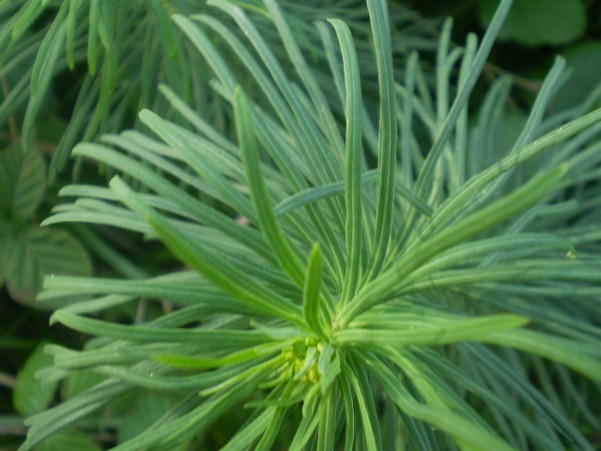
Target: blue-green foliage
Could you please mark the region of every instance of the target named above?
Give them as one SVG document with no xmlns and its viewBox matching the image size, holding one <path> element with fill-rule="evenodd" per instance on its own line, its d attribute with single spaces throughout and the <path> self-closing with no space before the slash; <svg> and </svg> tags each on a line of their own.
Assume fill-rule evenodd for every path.
<svg viewBox="0 0 601 451">
<path fill-rule="evenodd" d="M 128 280 L 64 276 L 47 278 L 39 302 L 60 306 L 52 320 L 93 337 L 81 351 L 48 345 L 55 366 L 40 373 L 45 380 L 70 385 L 93 372 L 99 378 L 61 403 L 28 419 L 27 450 L 73 424 L 90 431 L 106 420 L 117 430 L 120 417 L 140 414 L 127 405 L 136 397 L 165 410 L 115 446 L 117 450 L 171 449 L 218 446 L 228 449 L 549 449 L 594 449 L 586 432 L 599 427 L 599 405 L 588 398 L 601 383 L 599 301 L 601 294 L 600 210 L 601 116 L 595 92 L 578 108 L 547 115 L 548 108 L 566 69 L 559 58 L 543 83 L 531 112 L 516 122 L 514 112 L 507 112 L 510 79 L 496 79 L 472 122 L 468 100 L 512 3 L 502 0 L 481 43 L 470 34 L 464 47 L 451 47 L 451 21 L 444 24 L 432 78 L 417 52 L 397 59 L 387 1 L 368 0 L 369 26 L 355 24 L 350 2 L 327 2 L 335 19 L 314 25 L 298 20 L 308 6 L 270 0 L 245 2 L 210 0 L 201 14 L 176 14 L 172 20 L 197 53 L 212 93 L 227 114 L 225 127 L 208 111 L 193 111 L 173 88 L 161 88 L 178 119 L 143 110 L 138 117 L 148 130 L 104 136 L 100 143 L 80 143 L 72 155 L 110 167 L 117 173 L 107 187 L 73 184 L 61 192 L 77 200 L 59 206 L 43 225 L 77 221 L 120 227 L 160 241 L 186 268 L 155 277 Z M 123 325 L 113 313 L 133 303 L 163 311 Z M 210 426 L 221 419 L 230 423 L 226 437 L 207 437 Z M 512 140 L 497 138 L 508 122 L 520 125 Z"/>
</svg>

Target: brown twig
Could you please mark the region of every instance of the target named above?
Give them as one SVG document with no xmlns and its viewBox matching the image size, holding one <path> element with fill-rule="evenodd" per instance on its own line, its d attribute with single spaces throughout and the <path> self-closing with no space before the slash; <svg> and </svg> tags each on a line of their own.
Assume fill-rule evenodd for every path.
<svg viewBox="0 0 601 451">
<path fill-rule="evenodd" d="M 6 373 L 2 372 L 0 372 L 0 385 L 12 389 L 14 389 L 16 383 L 16 379 L 12 376 Z"/>
</svg>

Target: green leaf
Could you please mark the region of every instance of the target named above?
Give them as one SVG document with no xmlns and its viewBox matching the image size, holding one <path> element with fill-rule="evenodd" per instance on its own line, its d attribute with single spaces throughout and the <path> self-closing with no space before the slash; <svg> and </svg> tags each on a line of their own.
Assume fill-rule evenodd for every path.
<svg viewBox="0 0 601 451">
<path fill-rule="evenodd" d="M 159 342 L 184 343 L 193 344 L 201 341 L 206 344 L 212 343 L 213 346 L 241 346 L 265 343 L 268 339 L 262 332 L 242 330 L 202 329 L 161 328 L 146 326 L 130 326 L 111 323 L 94 319 L 87 318 L 59 310 L 54 315 L 55 319 L 68 327 L 85 333 L 125 340 L 146 343 Z"/>
<path fill-rule="evenodd" d="M 439 206 L 428 225 L 417 239 L 422 240 L 429 235 L 461 208 L 465 208 L 476 197 L 477 193 L 485 189 L 494 181 L 519 165 L 529 160 L 555 144 L 562 142 L 601 121 L 601 107 L 563 125 L 547 133 L 543 136 L 519 148 L 471 178 Z M 532 122 L 532 127 L 525 127 L 521 137 L 526 141 L 539 119 L 535 118 L 533 113 L 527 122 Z M 545 103 L 540 97 L 536 99 L 542 108 Z M 548 95 L 553 93 L 547 91 Z M 542 89 L 545 90 L 545 84 Z"/>
<path fill-rule="evenodd" d="M 92 76 L 87 75 L 83 81 L 82 87 L 73 109 L 73 116 L 61 138 L 51 160 L 49 167 L 49 179 L 51 183 L 55 180 L 58 174 L 64 167 L 67 163 L 72 150 L 75 145 L 87 126 L 91 112 L 97 101 L 97 97 L 99 89 L 99 82 L 94 80 Z M 73 0 L 72 3 L 78 3 L 78 0 Z"/>
<path fill-rule="evenodd" d="M 518 233 L 479 240 L 472 242 L 460 244 L 437 256 L 414 272 L 406 279 L 406 283 L 456 265 L 473 261 L 481 266 L 489 266 L 493 259 L 497 259 L 501 256 L 508 255 L 515 257 L 521 255 L 535 255 L 539 252 L 554 252 L 556 257 L 571 255 L 575 255 L 575 248 L 569 240 L 554 235 L 538 233 Z M 471 268 L 465 271 L 478 270 Z M 486 260 L 481 260 L 488 255 Z"/>
<path fill-rule="evenodd" d="M 491 334 L 483 339 L 487 342 L 515 348 L 532 354 L 536 354 L 567 366 L 583 374 L 592 380 L 601 381 L 601 363 L 599 359 L 599 351 L 598 344 L 591 344 L 587 346 L 578 341 L 570 340 L 531 330 L 514 330 Z"/>
<path fill-rule="evenodd" d="M 322 259 L 319 244 L 316 243 L 313 248 L 309 260 L 305 281 L 303 293 L 303 312 L 305 320 L 311 329 L 321 337 L 325 337 L 326 335 L 321 317 L 321 297 L 322 275 Z"/>
<path fill-rule="evenodd" d="M 18 18 L 12 29 L 12 39 L 17 40 L 45 10 L 45 3 L 40 0 L 29 0 L 22 8 L 19 12 Z"/>
<path fill-rule="evenodd" d="M 496 332 L 519 328 L 527 324 L 529 320 L 523 316 L 509 315 L 495 315 L 461 320 L 423 326 L 401 327 L 403 322 L 399 320 L 399 330 L 367 329 L 347 329 L 334 334 L 339 344 L 352 343 L 366 347 L 373 345 L 388 346 L 396 346 L 428 345 L 433 346 L 453 343 L 466 340 L 483 341 Z"/>
<path fill-rule="evenodd" d="M 362 422 L 365 450 L 372 451 L 382 450 L 381 436 L 378 416 L 376 412 L 375 402 L 372 396 L 372 392 L 364 365 L 353 362 L 349 376 L 350 385 L 353 389 L 358 408 Z"/>
<path fill-rule="evenodd" d="M 164 364 L 182 368 L 214 368 L 235 363 L 239 363 L 259 358 L 281 350 L 286 344 L 285 342 L 274 344 L 270 343 L 265 345 L 260 345 L 244 349 L 244 350 L 232 353 L 220 358 L 207 358 L 185 355 L 155 355 L 154 359 Z"/>
<path fill-rule="evenodd" d="M 71 234 L 64 230 L 27 227 L 9 241 L 5 241 L 6 281 L 9 292 L 14 299 L 24 303 L 32 304 L 42 287 L 45 275 L 51 277 L 56 274 L 87 276 L 91 273 L 92 266 L 89 256 L 81 245 Z"/>
<path fill-rule="evenodd" d="M 91 0 L 89 10 L 89 24 L 87 52 L 88 71 L 92 75 L 96 75 L 97 69 L 99 48 L 98 45 L 99 25 L 99 4 L 98 0 Z"/>
<path fill-rule="evenodd" d="M 217 165 L 212 163 L 206 154 L 199 149 L 199 145 L 191 140 L 180 130 L 174 125 L 162 119 L 155 114 L 147 110 L 142 110 L 139 115 L 142 122 L 157 134 L 168 144 L 181 155 L 186 162 L 202 179 L 207 180 L 229 205 L 237 211 L 237 213 L 246 217 L 252 221 L 255 216 L 248 199 L 239 192 L 230 181 L 226 179 Z M 184 176 L 187 175 L 184 171 Z"/>
<path fill-rule="evenodd" d="M 540 172 L 525 184 L 504 197 L 461 220 L 432 237 L 420 247 L 420 251 L 431 255 L 429 251 L 423 252 L 428 248 L 433 250 L 441 246 L 446 248 L 476 235 L 497 225 L 521 212 L 539 200 L 555 187 L 558 182 L 563 178 L 568 170 L 567 163 L 557 167 Z"/>
<path fill-rule="evenodd" d="M 142 449 L 151 449 L 160 443 L 165 449 L 192 437 L 213 423 L 234 406 L 250 395 L 255 389 L 260 380 L 264 376 L 264 372 L 255 372 L 252 376 L 248 377 L 229 390 L 221 394 L 213 396 L 188 413 L 177 418 L 146 430 L 141 434 L 126 442 L 120 444 L 113 449 L 116 451 L 134 451 Z"/>
<path fill-rule="evenodd" d="M 192 238 L 169 220 L 141 201 L 138 195 L 133 192 L 119 177 L 114 177 L 110 183 L 111 187 L 123 201 L 147 221 L 176 256 L 226 292 L 234 296 L 258 311 L 286 319 L 299 325 L 304 325 L 299 307 L 266 286 L 262 285 L 235 267 L 214 252 L 199 243 L 192 244 Z"/>
<path fill-rule="evenodd" d="M 334 354 L 334 358 L 330 360 L 330 356 L 325 350 L 333 350 L 332 346 L 327 344 L 319 359 L 318 366 L 319 372 L 321 376 L 320 383 L 320 390 L 322 395 L 324 395 L 338 378 L 341 371 L 340 359 L 337 353 Z"/>
<path fill-rule="evenodd" d="M 344 181 L 312 187 L 297 192 L 279 202 L 274 208 L 276 216 L 281 216 L 301 207 L 329 196 L 345 194 L 346 188 L 346 180 Z M 432 210 L 430 206 L 421 199 L 415 195 L 413 191 L 398 180 L 395 183 L 396 194 L 402 197 L 406 200 L 421 213 L 428 217 L 432 216 Z M 368 186 L 376 182 L 379 177 L 379 170 L 368 170 L 362 174 L 362 181 L 361 185 Z"/>
<path fill-rule="evenodd" d="M 236 435 L 222 448 L 222 451 L 244 451 L 252 448 L 252 443 L 256 441 L 258 437 L 271 427 L 274 421 L 274 416 L 278 409 L 275 407 L 268 407 L 252 421 L 247 423 L 244 427 L 237 431 Z"/>
<path fill-rule="evenodd" d="M 287 57 L 293 65 L 309 95 L 311 102 L 316 113 L 317 125 L 321 128 L 329 143 L 329 153 L 334 155 L 342 150 L 342 142 L 339 131 L 333 115 L 323 91 L 321 90 L 314 72 L 305 59 L 304 55 L 299 46 L 300 38 L 302 37 L 302 33 L 299 28 L 292 29 L 284 18 L 281 8 L 275 0 L 264 0 L 265 5 L 271 15 L 272 20 L 277 29 L 286 50 Z"/>
<path fill-rule="evenodd" d="M 427 193 L 432 190 L 434 172 L 453 129 L 457 126 L 468 102 L 469 97 L 485 64 L 496 37 L 510 9 L 513 0 L 501 0 L 490 24 L 477 51 L 472 57 L 470 53 L 471 64 L 469 70 L 466 67 L 460 88 L 453 102 L 452 106 L 441 125 L 435 131 L 435 140 L 419 172 L 415 187 L 418 197 L 428 198 Z M 413 231 L 416 212 L 412 209 L 411 214 L 405 224 L 404 237 L 402 241 Z M 449 60 L 450 56 L 441 57 L 441 60 Z M 447 91 L 449 87 L 445 84 L 442 88 Z"/>
<path fill-rule="evenodd" d="M 258 451 L 268 451 L 272 449 L 274 443 L 280 434 L 280 430 L 288 414 L 289 408 L 285 407 L 275 408 L 275 412 L 272 417 L 255 449 Z M 269 407 L 266 412 L 269 412 Z"/>
<path fill-rule="evenodd" d="M 318 408 L 318 404 L 313 397 L 313 400 L 305 401 L 303 408 L 303 418 L 298 424 L 295 434 L 289 446 L 289 451 L 300 451 L 306 449 L 306 445 L 313 435 L 318 424 L 319 418 L 316 411 Z"/>
<path fill-rule="evenodd" d="M 336 408 L 337 400 L 335 396 L 335 393 L 330 391 L 325 396 L 323 395 L 318 414 L 320 418 L 320 422 L 318 432 L 318 442 L 317 449 L 325 451 L 332 451 L 335 449 L 336 433 L 336 427 L 337 415 Z"/>
<path fill-rule="evenodd" d="M 504 197 L 446 228 L 426 241 L 409 249 L 382 275 L 370 284 L 364 286 L 355 299 L 339 316 L 339 323 L 346 324 L 359 313 L 380 302 L 384 294 L 388 294 L 410 274 L 431 258 L 443 251 L 462 242 L 466 241 L 514 216 L 533 204 L 549 192 L 567 172 L 569 166 L 565 164 L 539 173 L 527 183 Z"/>
<path fill-rule="evenodd" d="M 30 219 L 40 202 L 46 189 L 46 166 L 43 156 L 35 149 L 30 149 L 26 151 L 17 146 L 13 146 L 0 154 L 0 201 L 0 217 L 15 218 L 22 220 Z"/>
<path fill-rule="evenodd" d="M 281 267 L 298 286 L 303 286 L 304 268 L 292 244 L 283 232 L 275 215 L 272 204 L 263 176 L 259 151 L 254 133 L 254 127 L 248 100 L 241 88 L 237 86 L 234 97 L 234 110 L 237 135 L 246 172 L 247 180 L 258 215 L 261 228 L 271 245 Z"/>
<path fill-rule="evenodd" d="M 367 362 L 373 375 L 380 383 L 387 394 L 400 410 L 415 418 L 422 420 L 450 434 L 457 440 L 465 444 L 465 449 L 490 449 L 508 451 L 516 451 L 497 436 L 482 428 L 479 424 L 475 423 L 456 413 L 451 413 L 446 409 L 417 402 L 410 394 L 399 376 L 379 360 L 370 358 Z"/>
<path fill-rule="evenodd" d="M 349 381 L 348 370 L 348 366 L 345 365 L 341 371 L 343 371 L 339 379 L 340 383 L 340 389 L 344 406 L 346 427 L 345 436 L 345 449 L 354 449 L 356 423 L 356 410 Z"/>
<path fill-rule="evenodd" d="M 542 45 L 560 45 L 569 43 L 582 36 L 586 29 L 587 13 L 583 1 L 579 0 L 516 0 L 499 35 L 499 40 L 513 40 L 523 44 L 535 46 Z M 485 25 L 489 23 L 498 4 L 497 0 L 483 0 L 479 2 L 481 20 Z"/>
<path fill-rule="evenodd" d="M 369 10 L 378 72 L 380 110 L 379 115 L 378 148 L 378 166 L 380 170 L 378 189 L 374 243 L 374 249 L 370 266 L 370 276 L 372 277 L 379 273 L 386 254 L 391 235 L 392 219 L 394 203 L 394 183 L 396 170 L 397 142 L 397 128 L 396 111 L 397 105 L 395 101 L 393 68 L 388 10 L 387 2 L 379 0 L 367 0 Z"/>
<path fill-rule="evenodd" d="M 230 379 L 241 372 L 248 369 L 251 365 L 246 364 L 242 365 L 234 365 L 221 369 L 190 376 L 162 376 L 155 373 L 146 371 L 132 370 L 119 365 L 104 365 L 97 368 L 97 371 L 106 377 L 114 378 L 126 383 L 125 387 L 128 389 L 134 386 L 147 390 L 170 391 L 181 392 L 187 390 L 209 389 L 214 386 Z"/>
<path fill-rule="evenodd" d="M 563 109 L 576 106 L 580 104 L 597 88 L 600 86 L 601 76 L 601 65 L 597 63 L 601 60 L 601 42 L 597 41 L 588 41 L 569 47 L 562 55 L 565 59 L 568 67 L 571 71 L 571 76 L 560 89 L 553 101 L 553 105 L 559 109 Z"/>
<path fill-rule="evenodd" d="M 363 249 L 362 210 L 362 160 L 363 156 L 362 139 L 362 102 L 360 74 L 356 51 L 350 30 L 344 23 L 338 20 L 330 20 L 335 29 L 339 40 L 343 58 L 346 96 L 345 101 L 346 128 L 345 183 L 345 236 L 347 269 L 345 273 L 345 280 L 341 297 L 343 303 L 347 302 L 355 293 L 359 280 L 361 268 L 361 254 Z"/>
<path fill-rule="evenodd" d="M 103 376 L 91 370 L 84 370 L 82 371 L 78 371 L 73 373 L 66 378 L 61 387 L 61 398 L 66 401 L 72 399 L 103 381 Z M 54 356 L 55 360 L 56 365 L 56 356 Z"/>
<path fill-rule="evenodd" d="M 78 9 L 81 3 L 76 0 L 68 0 L 69 6 L 66 29 L 66 48 L 67 60 L 69 69 L 73 71 L 75 67 L 75 47 L 76 29 L 76 25 Z"/>
<path fill-rule="evenodd" d="M 155 393 L 150 391 L 148 392 L 130 394 L 129 401 L 136 401 L 127 403 L 128 407 L 124 414 L 124 419 L 120 423 L 118 429 L 118 440 L 121 443 L 134 438 L 145 431 L 149 425 L 153 424 L 157 420 L 174 404 L 174 400 L 160 393 Z"/>
<path fill-rule="evenodd" d="M 230 30 L 211 18 L 201 15 L 194 18 L 213 29 L 231 48 L 255 80 L 264 94 L 262 97 L 270 101 L 282 124 L 293 139 L 294 143 L 290 142 L 274 124 L 272 119 L 255 111 L 253 118 L 259 138 L 280 170 L 297 191 L 308 187 L 307 181 L 319 185 L 328 184 L 339 180 L 333 154 L 326 143 L 319 142 L 320 138 L 315 122 L 301 102 L 275 57 L 262 38 L 261 34 L 241 11 L 225 0 L 207 3 L 223 9 L 235 19 L 246 37 L 248 37 L 269 70 L 273 81 L 242 43 Z M 226 97 L 233 97 L 233 93 L 238 83 L 224 60 L 201 29 L 184 17 L 175 14 L 174 19 L 204 56 L 227 92 Z M 326 199 L 325 205 L 308 205 L 307 209 L 311 220 L 321 237 L 320 242 L 327 243 L 327 248 L 331 253 L 326 260 L 326 265 L 333 259 L 334 271 L 342 273 L 343 251 L 335 232 L 336 225 L 325 219 L 329 211 L 339 211 L 340 204 L 337 199 Z M 337 224 L 341 219 L 339 215 L 333 215 Z M 307 227 L 304 223 L 301 229 L 304 233 Z M 317 237 L 313 234 L 313 242 Z"/>
<path fill-rule="evenodd" d="M 35 451 L 79 451 L 83 450 L 90 451 L 101 451 L 102 449 L 98 444 L 94 443 L 89 434 L 70 428 L 58 432 L 42 442 L 35 447 Z"/>
<path fill-rule="evenodd" d="M 44 352 L 45 344 L 40 344 L 28 358 L 23 366 L 19 371 L 17 375 L 16 382 L 13 394 L 13 404 L 16 411 L 24 416 L 30 416 L 44 411 L 50 404 L 58 386 L 58 382 L 49 383 L 35 377 L 35 374 L 40 370 L 52 366 L 53 362 L 53 357 Z"/>
<path fill-rule="evenodd" d="M 514 283 L 518 282 L 555 281 L 587 282 L 595 284 L 601 283 L 601 265 L 597 261 L 575 262 L 567 260 L 540 259 L 513 262 L 509 264 L 499 264 L 484 268 L 473 268 L 462 270 L 441 271 L 427 275 L 422 279 L 416 278 L 415 282 L 410 283 L 402 289 L 403 293 L 447 287 L 459 287 L 466 284 L 476 284 L 490 282 L 499 282 Z M 572 286 L 572 290 L 575 294 L 580 287 Z M 552 287 L 557 291 L 560 287 Z"/>
<path fill-rule="evenodd" d="M 10 244 L 10 234 L 4 234 L 0 233 L 0 289 L 4 286 L 6 274 L 7 265 L 7 261 L 6 257 L 7 257 Z"/>
<path fill-rule="evenodd" d="M 25 421 L 25 425 L 31 425 L 27 438 L 21 449 L 25 450 L 29 449 L 44 440 L 50 436 L 81 418 L 103 406 L 112 399 L 124 394 L 132 386 L 125 384 L 121 381 L 113 379 L 114 380 L 106 380 L 72 399 L 49 409 Z"/>
<path fill-rule="evenodd" d="M 267 259 L 273 259 L 272 254 L 266 245 L 266 241 L 260 233 L 255 229 L 243 226 L 238 223 L 234 219 L 202 202 L 193 196 L 162 177 L 150 168 L 112 149 L 105 147 L 81 142 L 73 151 L 74 155 L 87 157 L 104 163 L 132 177 L 161 196 L 165 200 L 172 201 L 177 207 L 178 211 L 184 211 L 198 222 L 209 225 L 216 230 L 221 231 Z M 46 224 L 51 222 L 54 216 L 43 222 Z"/>
<path fill-rule="evenodd" d="M 58 69 L 58 65 L 61 57 L 65 51 L 66 23 L 65 17 L 68 11 L 69 4 L 65 1 L 61 6 L 57 15 L 46 32 L 35 60 L 32 73 L 30 87 L 30 95 L 26 110 L 22 128 L 22 140 L 29 147 L 33 142 L 33 130 L 34 122 L 43 104 L 44 99 L 53 76 Z"/>
</svg>

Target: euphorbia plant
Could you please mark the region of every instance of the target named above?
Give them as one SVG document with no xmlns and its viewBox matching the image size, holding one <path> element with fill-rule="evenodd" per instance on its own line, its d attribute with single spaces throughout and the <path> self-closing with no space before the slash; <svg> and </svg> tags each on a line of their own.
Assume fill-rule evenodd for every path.
<svg viewBox="0 0 601 451">
<path fill-rule="evenodd" d="M 472 127 L 468 120 L 468 99 L 512 1 L 503 0 L 481 44 L 470 35 L 464 48 L 450 49 L 450 22 L 445 26 L 437 56 L 435 92 L 430 93 L 416 53 L 408 58 L 404 81 L 394 78 L 386 1 L 368 0 L 374 55 L 371 61 L 358 61 L 351 29 L 339 19 L 318 26 L 324 43 L 337 44 L 324 46 L 333 72 L 331 79 L 316 78 L 300 51 L 293 32 L 274 0 L 244 3 L 209 0 L 221 14 L 173 18 L 201 54 L 214 73 L 213 89 L 232 105 L 236 139 L 220 134 L 165 86 L 160 89 L 194 131 L 144 110 L 139 117 L 156 138 L 134 132 L 105 136 L 102 144 L 80 143 L 72 153 L 119 170 L 107 188 L 72 184 L 62 194 L 79 198 L 73 204 L 61 205 L 47 222 L 86 221 L 134 230 L 161 241 L 188 269 L 145 280 L 49 277 L 40 301 L 61 304 L 53 319 L 81 332 L 97 336 L 81 352 L 48 345 L 56 365 L 42 374 L 49 380 L 76 378 L 79 370 L 92 370 L 105 380 L 28 421 L 31 426 L 24 449 L 129 393 L 139 397 L 150 391 L 174 393 L 170 407 L 143 432 L 115 447 L 120 450 L 159 449 L 190 446 L 218 418 L 231 415 L 241 422 L 236 432 L 219 444 L 226 449 L 530 449 L 593 448 L 583 431 L 599 426 L 598 407 L 588 403 L 586 392 L 598 390 L 601 377 L 599 313 L 601 266 L 598 230 L 600 147 L 595 141 L 600 129 L 601 110 L 590 111 L 589 105 L 544 119 L 544 112 L 563 75 L 564 63 L 559 59 L 545 80 L 531 112 L 510 144 L 504 135 L 509 80 L 494 82 Z M 88 316 L 142 300 L 170 302 L 178 308 L 130 326 Z M 373 112 L 362 99 L 361 65 L 377 65 L 380 109 Z M 255 13 L 271 18 L 289 58 L 283 62 L 252 24 Z M 217 40 L 237 55 L 236 72 L 215 48 Z M 213 207 L 198 200 L 200 192 L 215 200 Z M 144 189 L 136 191 L 127 180 L 134 180 Z M 229 30 L 235 23 L 245 38 Z M 245 415 L 233 414 L 242 405 Z"/>
</svg>

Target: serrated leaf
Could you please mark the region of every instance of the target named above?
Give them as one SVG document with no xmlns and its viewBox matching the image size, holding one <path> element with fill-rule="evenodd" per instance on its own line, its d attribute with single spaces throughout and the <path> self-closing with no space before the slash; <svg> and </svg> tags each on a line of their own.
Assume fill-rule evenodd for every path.
<svg viewBox="0 0 601 451">
<path fill-rule="evenodd" d="M 25 220 L 30 218 L 40 203 L 46 187 L 46 164 L 40 153 L 34 149 L 24 152 L 21 148 L 14 146 L 0 154 L 0 216 Z"/>
<path fill-rule="evenodd" d="M 57 387 L 58 383 L 45 383 L 34 376 L 39 370 L 53 365 L 53 357 L 44 353 L 45 344 L 40 344 L 28 358 L 24 365 L 20 370 L 17 376 L 13 396 L 13 404 L 16 411 L 24 416 L 28 416 L 36 414 L 46 409 L 52 400 Z"/>
<path fill-rule="evenodd" d="M 90 275 L 92 266 L 89 256 L 81 245 L 68 231 L 57 229 L 43 229 L 32 227 L 28 227 L 9 241 L 5 256 L 6 265 L 5 277 L 10 295 L 17 301 L 28 304 L 32 304 L 41 288 L 45 276 L 54 274 L 69 275 Z"/>
<path fill-rule="evenodd" d="M 583 35 L 586 27 L 586 10 L 581 0 L 515 0 L 513 6 L 499 35 L 499 40 L 513 40 L 528 45 L 559 45 L 568 43 Z M 483 23 L 488 24 L 498 4 L 497 0 L 484 0 L 480 3 L 480 16 Z"/>
</svg>

